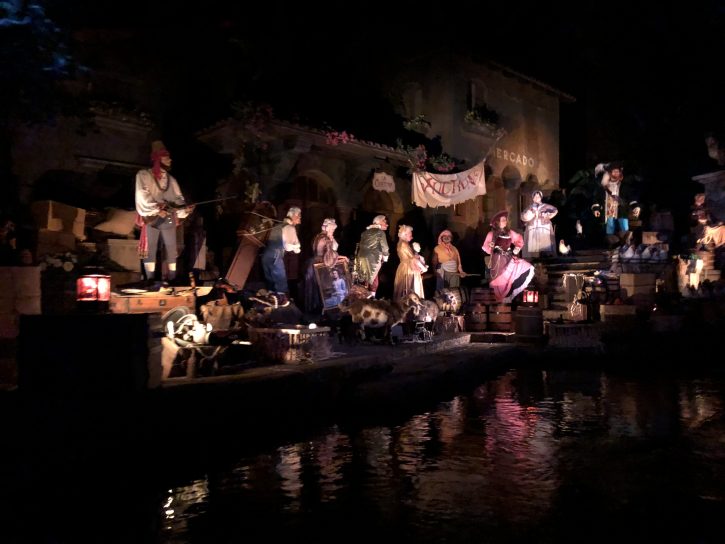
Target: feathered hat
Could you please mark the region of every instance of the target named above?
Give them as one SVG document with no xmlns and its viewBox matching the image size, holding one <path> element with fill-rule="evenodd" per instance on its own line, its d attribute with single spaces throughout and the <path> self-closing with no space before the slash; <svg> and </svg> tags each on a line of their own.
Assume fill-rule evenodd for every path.
<svg viewBox="0 0 725 544">
<path fill-rule="evenodd" d="M 490 222 L 490 226 L 498 228 L 499 224 L 499 221 L 501 217 L 506 217 L 507 219 L 509 215 L 509 211 L 503 210 L 498 212 L 491 218 Z"/>
</svg>

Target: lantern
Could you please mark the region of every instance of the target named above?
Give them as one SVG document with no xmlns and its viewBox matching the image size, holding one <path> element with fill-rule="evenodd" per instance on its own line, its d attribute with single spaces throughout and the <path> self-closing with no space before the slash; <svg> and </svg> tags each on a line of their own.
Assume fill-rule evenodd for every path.
<svg viewBox="0 0 725 544">
<path fill-rule="evenodd" d="M 111 278 L 105 271 L 99 268 L 93 268 L 89 267 L 84 269 L 81 276 L 77 279 L 76 286 L 76 298 L 78 309 L 93 312 L 104 312 L 108 310 L 111 290 Z"/>
<path fill-rule="evenodd" d="M 527 305 L 538 305 L 538 291 L 532 290 L 523 290 L 523 303 Z"/>
</svg>

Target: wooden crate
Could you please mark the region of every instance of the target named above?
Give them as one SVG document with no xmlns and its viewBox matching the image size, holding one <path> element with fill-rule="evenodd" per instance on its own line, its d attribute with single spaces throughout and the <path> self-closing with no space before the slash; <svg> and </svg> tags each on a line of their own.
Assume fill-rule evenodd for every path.
<svg viewBox="0 0 725 544">
<path fill-rule="evenodd" d="M 120 295 L 112 293 L 109 306 L 112 313 L 125 314 L 158 313 L 164 313 L 173 308 L 181 306 L 187 306 L 192 312 L 195 311 L 195 301 L 196 297 L 192 294 L 176 295 L 169 295 L 157 293 L 147 293 L 136 295 Z"/>
<path fill-rule="evenodd" d="M 109 259 L 110 259 L 129 271 L 141 271 L 141 261 L 138 252 L 138 240 L 130 239 L 115 239 L 109 238 L 105 243 L 105 250 Z"/>
<path fill-rule="evenodd" d="M 656 278 L 656 274 L 652 273 L 622 273 L 620 276 L 620 285 L 622 288 L 629 287 L 650 286 L 654 286 Z"/>
<path fill-rule="evenodd" d="M 649 298 L 653 298 L 656 290 L 656 275 L 652 273 L 622 273 L 620 279 L 621 295 L 623 299 L 633 299 L 641 303 Z"/>
<path fill-rule="evenodd" d="M 61 231 L 53 231 L 46 229 L 39 229 L 38 234 L 36 252 L 36 258 L 55 253 L 63 253 L 76 250 L 76 236 L 72 233 Z"/>
<path fill-rule="evenodd" d="M 625 317 L 634 317 L 637 309 L 635 305 L 615 304 L 603 304 L 599 306 L 601 320 L 604 321 Z"/>
<path fill-rule="evenodd" d="M 58 202 L 49 200 L 37 201 L 31 204 L 31 213 L 35 221 L 36 225 L 39 229 L 47 229 L 51 231 L 70 233 L 74 235 L 74 238 L 85 239 L 84 228 L 85 228 L 86 212 L 84 209 L 78 208 Z"/>
</svg>

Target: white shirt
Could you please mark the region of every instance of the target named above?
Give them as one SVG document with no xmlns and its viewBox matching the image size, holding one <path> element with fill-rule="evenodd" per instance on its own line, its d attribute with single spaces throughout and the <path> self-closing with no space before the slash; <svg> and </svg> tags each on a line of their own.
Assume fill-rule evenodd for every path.
<svg viewBox="0 0 725 544">
<path fill-rule="evenodd" d="M 160 204 L 167 202 L 177 205 L 185 205 L 185 200 L 177 182 L 173 177 L 163 170 L 161 178 L 158 182 L 155 179 L 153 173 L 150 169 L 139 170 L 136 176 L 135 192 L 136 212 L 143 217 L 147 216 L 158 215 L 160 211 Z M 176 215 L 182 219 L 189 215 L 189 211 L 185 209 L 175 210 Z"/>
<path fill-rule="evenodd" d="M 301 245 L 298 239 L 296 228 L 291 222 L 291 218 L 285 218 L 286 225 L 282 228 L 282 240 L 285 251 L 297 253 L 301 253 Z"/>
</svg>

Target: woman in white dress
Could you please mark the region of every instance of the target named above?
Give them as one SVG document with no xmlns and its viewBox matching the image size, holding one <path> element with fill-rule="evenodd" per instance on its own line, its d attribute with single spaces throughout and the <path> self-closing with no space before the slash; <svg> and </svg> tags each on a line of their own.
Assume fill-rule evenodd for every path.
<svg viewBox="0 0 725 544">
<path fill-rule="evenodd" d="M 523 256 L 526 258 L 537 258 L 543 256 L 556 256 L 554 226 L 550 220 L 558 214 L 557 208 L 549 204 L 542 203 L 543 192 L 537 190 L 532 193 L 532 204 L 524 210 L 520 218 L 526 225 L 524 236 Z"/>
</svg>

